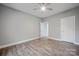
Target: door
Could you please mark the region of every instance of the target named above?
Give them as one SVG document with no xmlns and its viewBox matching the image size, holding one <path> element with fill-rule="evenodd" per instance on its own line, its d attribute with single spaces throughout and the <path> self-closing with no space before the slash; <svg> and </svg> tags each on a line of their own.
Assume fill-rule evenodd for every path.
<svg viewBox="0 0 79 59">
<path fill-rule="evenodd" d="M 61 20 L 61 40 L 64 41 L 70 42 L 74 43 L 75 41 L 75 16 L 69 16 L 71 17 L 66 17 L 62 19 Z"/>
<path fill-rule="evenodd" d="M 40 36 L 43 37 L 48 37 L 48 23 L 47 22 L 43 22 L 41 23 L 40 24 Z"/>
</svg>

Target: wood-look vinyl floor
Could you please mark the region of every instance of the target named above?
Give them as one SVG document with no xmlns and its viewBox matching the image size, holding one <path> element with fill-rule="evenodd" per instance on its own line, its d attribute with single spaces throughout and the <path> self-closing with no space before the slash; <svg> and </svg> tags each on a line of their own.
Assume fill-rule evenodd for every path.
<svg viewBox="0 0 79 59">
<path fill-rule="evenodd" d="M 1 49 L 0 51 L 0 55 L 3 56 L 75 56 L 79 55 L 79 46 L 71 43 L 58 41 L 50 39 L 44 40 L 46 39 L 38 39 L 34 40 L 24 43 L 9 47 Z"/>
</svg>

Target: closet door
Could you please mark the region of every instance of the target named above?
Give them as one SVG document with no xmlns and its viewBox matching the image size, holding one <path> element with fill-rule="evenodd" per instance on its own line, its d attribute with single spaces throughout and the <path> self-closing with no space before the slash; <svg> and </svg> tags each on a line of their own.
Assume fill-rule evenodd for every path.
<svg viewBox="0 0 79 59">
<path fill-rule="evenodd" d="M 75 16 L 69 16 L 71 17 L 66 17 L 62 19 L 61 20 L 61 37 L 62 41 L 65 41 L 74 43 L 75 41 Z"/>
</svg>

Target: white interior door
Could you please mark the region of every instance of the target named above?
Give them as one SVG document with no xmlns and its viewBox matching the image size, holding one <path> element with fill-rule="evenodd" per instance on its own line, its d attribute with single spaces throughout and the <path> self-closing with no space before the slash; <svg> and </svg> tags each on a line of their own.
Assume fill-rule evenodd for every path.
<svg viewBox="0 0 79 59">
<path fill-rule="evenodd" d="M 42 22 L 44 23 L 40 23 L 40 36 L 43 37 L 47 37 L 48 35 L 48 23 L 46 22 Z"/>
<path fill-rule="evenodd" d="M 61 37 L 62 41 L 65 41 L 74 43 L 75 41 L 75 16 L 69 16 L 71 17 L 66 17 L 62 19 L 61 20 Z"/>
</svg>

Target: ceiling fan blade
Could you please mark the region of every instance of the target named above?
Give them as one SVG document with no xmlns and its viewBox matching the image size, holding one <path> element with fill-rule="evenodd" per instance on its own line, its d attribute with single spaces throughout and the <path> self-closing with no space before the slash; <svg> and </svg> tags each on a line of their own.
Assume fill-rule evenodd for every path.
<svg viewBox="0 0 79 59">
<path fill-rule="evenodd" d="M 40 10 L 38 8 L 34 8 L 33 10 Z"/>
<path fill-rule="evenodd" d="M 46 3 L 45 6 L 51 5 L 50 4 L 50 3 Z"/>
<path fill-rule="evenodd" d="M 50 8 L 46 8 L 51 11 L 54 9 Z"/>
<path fill-rule="evenodd" d="M 37 3 L 41 6 L 47 6 L 51 3 Z"/>
</svg>

